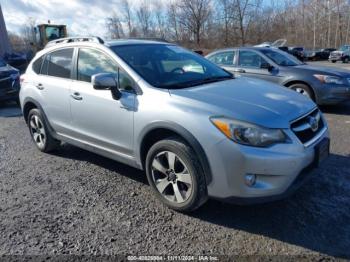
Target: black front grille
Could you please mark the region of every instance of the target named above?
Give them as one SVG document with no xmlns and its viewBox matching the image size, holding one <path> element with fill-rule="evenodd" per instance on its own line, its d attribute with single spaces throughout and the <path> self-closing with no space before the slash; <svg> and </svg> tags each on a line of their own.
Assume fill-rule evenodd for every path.
<svg viewBox="0 0 350 262">
<path fill-rule="evenodd" d="M 13 93 L 18 91 L 19 90 L 19 86 L 18 81 L 15 81 L 10 78 L 9 79 L 1 81 L 0 79 L 0 96 L 9 95 L 13 94 Z"/>
<path fill-rule="evenodd" d="M 316 109 L 307 115 L 293 122 L 292 121 L 291 128 L 292 130 L 301 142 L 304 144 L 311 140 L 323 129 L 325 125 L 321 116 L 321 112 L 317 109 Z"/>
<path fill-rule="evenodd" d="M 11 73 L 10 71 L 0 71 L 0 80 L 4 78 L 10 77 Z"/>
</svg>

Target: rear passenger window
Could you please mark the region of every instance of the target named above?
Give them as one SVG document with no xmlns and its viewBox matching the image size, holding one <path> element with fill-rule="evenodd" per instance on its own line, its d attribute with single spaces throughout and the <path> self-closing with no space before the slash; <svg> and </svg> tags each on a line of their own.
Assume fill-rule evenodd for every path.
<svg viewBox="0 0 350 262">
<path fill-rule="evenodd" d="M 44 60 L 43 65 L 42 65 L 40 74 L 45 75 L 47 75 L 48 71 L 48 68 L 50 56 L 49 54 L 47 55 L 46 55 Z"/>
<path fill-rule="evenodd" d="M 111 59 L 101 52 L 93 49 L 81 48 L 79 51 L 77 71 L 77 76 L 78 80 L 87 82 L 91 82 L 91 76 L 100 73 L 110 73 L 117 74 L 118 70 L 117 66 Z"/>
<path fill-rule="evenodd" d="M 70 78 L 72 65 L 72 61 L 73 49 L 71 48 L 69 49 L 63 49 L 50 53 L 49 57 L 48 70 L 48 75 L 63 78 Z"/>
<path fill-rule="evenodd" d="M 43 56 L 42 56 L 36 60 L 33 64 L 32 67 L 33 71 L 37 74 L 40 74 L 41 67 L 43 60 Z"/>
<path fill-rule="evenodd" d="M 234 57 L 234 51 L 225 51 L 227 52 L 223 52 L 215 54 L 212 56 L 208 58 L 211 62 L 213 62 L 217 64 L 224 65 L 233 65 Z"/>
</svg>

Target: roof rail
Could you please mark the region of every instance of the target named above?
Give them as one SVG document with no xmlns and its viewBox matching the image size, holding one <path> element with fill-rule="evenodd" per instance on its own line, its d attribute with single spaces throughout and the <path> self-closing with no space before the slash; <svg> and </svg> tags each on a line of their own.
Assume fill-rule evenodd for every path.
<svg viewBox="0 0 350 262">
<path fill-rule="evenodd" d="M 49 41 L 45 47 L 46 48 L 59 44 L 77 42 L 93 42 L 101 44 L 104 44 L 104 41 L 99 37 L 69 37 L 65 38 L 62 38 L 50 41 L 50 43 Z"/>
</svg>

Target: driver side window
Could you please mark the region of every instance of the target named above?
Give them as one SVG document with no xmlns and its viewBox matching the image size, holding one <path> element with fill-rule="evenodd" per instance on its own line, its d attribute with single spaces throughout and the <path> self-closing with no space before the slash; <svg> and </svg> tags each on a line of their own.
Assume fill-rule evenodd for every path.
<svg viewBox="0 0 350 262">
<path fill-rule="evenodd" d="M 258 54 L 252 51 L 239 51 L 239 57 L 238 66 L 242 67 L 246 67 L 261 68 L 261 65 L 265 63 L 267 61 Z"/>
<path fill-rule="evenodd" d="M 108 57 L 104 54 L 96 50 L 92 49 L 85 48 L 81 48 L 79 51 L 77 69 L 77 79 L 80 81 L 89 82 L 90 84 L 92 75 L 100 73 L 110 73 L 117 74 L 118 70 L 118 66 Z"/>
<path fill-rule="evenodd" d="M 77 80 L 91 83 L 91 77 L 96 74 L 103 73 L 111 73 L 119 76 L 118 77 L 119 89 L 127 91 L 133 91 L 134 83 L 133 79 L 125 72 L 119 68 L 118 70 L 118 65 L 111 60 L 108 56 L 99 51 L 92 49 L 85 48 L 81 48 L 79 51 L 77 71 Z"/>
</svg>

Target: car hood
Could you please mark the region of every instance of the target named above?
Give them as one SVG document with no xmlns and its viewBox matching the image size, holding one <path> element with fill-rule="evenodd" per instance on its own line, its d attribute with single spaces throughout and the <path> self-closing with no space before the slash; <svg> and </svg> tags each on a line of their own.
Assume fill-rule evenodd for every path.
<svg viewBox="0 0 350 262">
<path fill-rule="evenodd" d="M 309 112 L 316 106 L 310 99 L 284 87 L 260 80 L 250 78 L 240 77 L 235 79 L 224 81 L 183 89 L 169 90 L 170 94 L 175 97 L 180 97 L 182 102 L 188 105 L 200 107 L 211 115 L 222 115 L 266 127 L 275 128 L 289 128 L 291 121 Z"/>
<path fill-rule="evenodd" d="M 8 65 L 2 66 L 0 66 L 0 72 L 15 71 L 17 71 L 18 73 L 19 70 L 7 64 Z"/>
<path fill-rule="evenodd" d="M 298 69 L 305 72 L 305 70 L 309 71 L 313 73 L 329 75 L 333 75 L 341 77 L 349 77 L 350 75 L 350 74 L 349 70 L 341 69 L 332 67 L 322 66 L 315 66 L 307 64 L 303 64 L 305 65 L 300 65 L 291 67 L 291 68 Z"/>
</svg>

